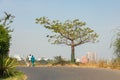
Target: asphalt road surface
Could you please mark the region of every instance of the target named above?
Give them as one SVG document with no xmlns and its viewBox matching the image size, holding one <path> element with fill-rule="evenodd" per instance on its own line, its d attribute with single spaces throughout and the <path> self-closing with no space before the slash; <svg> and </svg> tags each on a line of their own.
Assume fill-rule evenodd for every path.
<svg viewBox="0 0 120 80">
<path fill-rule="evenodd" d="M 120 71 L 118 70 L 101 69 L 93 68 L 78 68 L 62 67 L 18 67 L 17 69 L 22 71 L 28 76 L 28 80 L 120 80 Z"/>
</svg>

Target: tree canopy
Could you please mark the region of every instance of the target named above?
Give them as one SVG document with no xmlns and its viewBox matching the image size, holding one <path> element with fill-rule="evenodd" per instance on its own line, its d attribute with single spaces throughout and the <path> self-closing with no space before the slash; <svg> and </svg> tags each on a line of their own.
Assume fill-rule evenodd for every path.
<svg viewBox="0 0 120 80">
<path fill-rule="evenodd" d="M 5 26 L 0 25 L 0 54 L 3 55 L 7 55 L 9 51 L 9 50 L 10 42 L 9 44 L 11 37 L 8 33 L 8 31 L 3 27 Z"/>
<path fill-rule="evenodd" d="M 12 15 L 5 12 L 5 17 L 1 18 L 0 19 L 0 55 L 4 56 L 2 55 L 8 56 L 10 44 L 11 37 L 10 32 L 12 32 L 12 31 L 9 26 L 10 22 L 11 24 L 14 17 L 13 15 L 12 17 Z"/>
<path fill-rule="evenodd" d="M 117 29 L 117 31 L 115 39 L 113 44 L 114 48 L 114 53 L 116 57 L 120 58 L 120 29 Z"/>
<path fill-rule="evenodd" d="M 53 35 L 47 35 L 48 38 L 49 36 L 49 41 L 50 41 L 54 44 L 65 44 L 69 46 L 71 46 L 71 62 L 75 63 L 73 62 L 75 62 L 74 47 L 75 47 L 82 44 L 90 42 L 95 42 L 97 41 L 97 37 L 98 37 L 97 33 L 93 32 L 95 31 L 89 28 L 90 27 L 85 27 L 86 23 L 84 22 L 79 21 L 79 19 L 69 20 L 64 21 L 66 22 L 61 22 L 58 20 L 52 20 L 52 21 L 46 17 L 41 17 L 36 19 L 36 23 L 39 24 L 44 25 L 44 27 L 50 30 L 55 33 L 57 34 Z"/>
</svg>

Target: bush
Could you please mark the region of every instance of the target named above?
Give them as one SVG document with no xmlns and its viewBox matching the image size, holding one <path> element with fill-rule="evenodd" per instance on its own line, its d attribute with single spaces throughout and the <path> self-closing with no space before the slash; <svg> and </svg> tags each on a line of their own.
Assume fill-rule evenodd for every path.
<svg viewBox="0 0 120 80">
<path fill-rule="evenodd" d="M 59 65 L 57 64 L 64 65 L 70 63 L 64 59 L 60 56 L 56 56 L 55 58 L 54 56 L 54 63 L 51 65 Z"/>
<path fill-rule="evenodd" d="M 22 72 L 17 72 L 15 76 L 13 76 L 6 78 L 0 78 L 0 80 L 27 80 L 27 76 Z"/>
<path fill-rule="evenodd" d="M 3 56 L 0 56 L 0 77 L 4 77 L 3 78 L 5 77 L 14 76 L 16 73 L 17 72 L 15 68 L 16 59 L 11 58 Z"/>
<path fill-rule="evenodd" d="M 44 65 L 48 64 L 49 63 L 45 60 L 43 59 L 39 61 L 39 64 Z"/>
<path fill-rule="evenodd" d="M 113 69 L 120 69 L 120 58 L 115 58 L 117 59 L 113 59 L 111 62 L 110 67 Z"/>
<path fill-rule="evenodd" d="M 4 55 L 8 56 L 8 55 L 10 44 L 11 35 L 9 33 L 10 31 L 6 28 L 4 26 L 0 25 L 0 55 Z"/>
<path fill-rule="evenodd" d="M 98 63 L 98 67 L 103 68 L 107 68 L 108 67 L 107 63 L 108 62 L 104 60 L 100 60 Z"/>
</svg>

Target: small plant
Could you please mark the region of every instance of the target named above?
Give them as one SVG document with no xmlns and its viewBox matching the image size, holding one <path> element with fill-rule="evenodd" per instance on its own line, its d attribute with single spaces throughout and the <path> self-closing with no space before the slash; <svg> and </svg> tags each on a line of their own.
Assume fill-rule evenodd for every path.
<svg viewBox="0 0 120 80">
<path fill-rule="evenodd" d="M 27 80 L 27 76 L 22 72 L 18 72 L 18 74 L 17 72 L 15 76 L 13 76 L 6 78 L 0 78 L 0 80 Z"/>
<path fill-rule="evenodd" d="M 57 64 L 64 65 L 68 63 L 68 61 L 67 61 L 60 56 L 56 56 L 55 58 L 54 56 L 54 61 L 53 65 L 59 65 Z"/>
<path fill-rule="evenodd" d="M 4 56 L 0 56 L 0 77 L 4 77 L 3 78 L 15 75 L 17 71 L 16 71 L 15 67 L 16 59 L 11 58 Z"/>
<path fill-rule="evenodd" d="M 107 68 L 107 61 L 103 60 L 100 60 L 98 63 L 98 67 L 103 68 Z"/>
<path fill-rule="evenodd" d="M 120 69 L 120 58 L 116 58 L 112 60 L 110 66 L 112 69 Z"/>
</svg>

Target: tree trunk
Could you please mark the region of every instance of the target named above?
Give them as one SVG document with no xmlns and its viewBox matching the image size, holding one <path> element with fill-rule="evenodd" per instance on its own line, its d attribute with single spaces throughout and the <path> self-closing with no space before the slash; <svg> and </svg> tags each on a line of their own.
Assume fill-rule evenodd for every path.
<svg viewBox="0 0 120 80">
<path fill-rule="evenodd" d="M 74 42 L 72 40 L 71 49 L 71 63 L 75 63 L 75 49 Z"/>
</svg>

